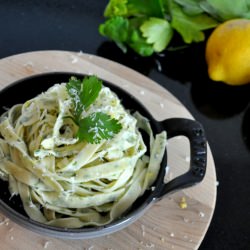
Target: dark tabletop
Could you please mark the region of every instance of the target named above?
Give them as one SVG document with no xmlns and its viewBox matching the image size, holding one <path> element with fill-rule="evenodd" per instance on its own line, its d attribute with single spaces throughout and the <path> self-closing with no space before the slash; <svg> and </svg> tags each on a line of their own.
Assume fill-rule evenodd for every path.
<svg viewBox="0 0 250 250">
<path fill-rule="evenodd" d="M 208 79 L 204 53 L 205 43 L 195 44 L 181 50 L 165 52 L 161 55 L 155 55 L 149 58 L 142 58 L 129 51 L 125 56 L 114 44 L 98 34 L 98 25 L 103 22 L 103 11 L 108 1 L 98 0 L 93 1 L 87 0 L 58 1 L 40 0 L 18 0 L 0 1 L 0 58 L 24 52 L 39 50 L 68 50 L 95 54 L 119 62 L 140 72 L 162 85 L 180 100 L 198 121 L 204 125 L 209 143 L 214 157 L 219 185 L 215 212 L 209 229 L 199 250 L 250 249 L 250 85 L 238 87 L 231 87 L 221 83 L 215 83 Z"/>
</svg>

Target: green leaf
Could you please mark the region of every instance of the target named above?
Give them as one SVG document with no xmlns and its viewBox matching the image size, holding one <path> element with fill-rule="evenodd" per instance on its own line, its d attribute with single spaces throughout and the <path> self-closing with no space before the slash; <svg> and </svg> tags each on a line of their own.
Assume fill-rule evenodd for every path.
<svg viewBox="0 0 250 250">
<path fill-rule="evenodd" d="M 128 0 L 127 6 L 128 10 L 128 16 L 141 16 L 143 15 L 149 17 L 154 17 L 163 18 L 164 16 L 164 10 L 162 2 L 162 0 L 143 0 L 145 1 L 139 0 Z"/>
<path fill-rule="evenodd" d="M 124 42 L 127 40 L 128 34 L 128 26 L 129 24 L 127 19 L 120 16 L 119 16 L 108 19 L 103 25 L 102 23 L 99 27 L 99 31 L 102 35 L 106 36 L 115 41 Z"/>
<path fill-rule="evenodd" d="M 202 14 L 194 16 L 189 16 L 183 12 L 180 6 L 173 2 L 171 2 L 171 13 L 172 19 L 171 24 L 174 29 L 181 35 L 185 43 L 198 42 L 203 41 L 205 38 L 205 34 L 201 31 L 217 26 L 218 22 L 213 19 L 205 14 Z"/>
<path fill-rule="evenodd" d="M 108 115 L 104 113 L 100 112 L 96 112 L 80 120 L 79 125 L 79 130 L 77 134 L 78 137 L 80 141 L 86 140 L 88 142 L 93 144 L 93 143 L 97 144 L 101 142 L 102 139 L 110 139 L 122 129 L 122 127 L 120 123 L 115 119 L 113 119 Z"/>
<path fill-rule="evenodd" d="M 96 99 L 97 98 L 102 87 L 102 81 L 95 76 L 91 76 L 89 77 L 85 77 L 83 81 L 83 84 L 82 89 L 80 93 L 80 98 L 81 102 L 85 109 L 86 110 Z"/>
<path fill-rule="evenodd" d="M 99 33 L 102 35 L 107 37 L 112 40 L 125 52 L 126 52 L 126 48 L 125 43 L 126 42 L 128 38 L 128 34 L 129 22 L 127 19 L 120 16 L 115 16 L 117 17 L 113 17 L 105 21 L 105 23 L 101 24 L 99 27 Z"/>
<path fill-rule="evenodd" d="M 201 8 L 206 12 L 217 19 L 223 21 L 231 19 L 244 17 L 247 12 L 249 12 L 249 0 L 202 0 L 200 4 Z"/>
<path fill-rule="evenodd" d="M 105 17 L 124 16 L 126 16 L 128 12 L 127 8 L 127 4 L 128 0 L 110 0 L 108 4 L 105 9 L 104 14 Z"/>
<path fill-rule="evenodd" d="M 69 81 L 66 85 L 66 88 L 68 93 L 72 100 L 74 108 L 73 113 L 74 117 L 74 121 L 78 122 L 83 111 L 83 110 L 88 108 L 96 99 L 102 87 L 102 81 L 100 80 L 95 76 L 91 76 L 89 77 L 85 77 L 82 81 L 74 77 L 71 77 Z"/>
<path fill-rule="evenodd" d="M 196 0 L 173 0 L 177 3 L 181 6 L 182 6 L 184 13 L 186 13 L 188 15 L 196 15 L 200 14 L 204 12 L 202 8 L 200 7 L 199 0 L 198 1 Z"/>
<path fill-rule="evenodd" d="M 70 118 L 79 126 L 77 134 L 79 140 L 85 140 L 90 143 L 99 143 L 103 139 L 109 139 L 113 137 L 117 133 L 121 130 L 122 126 L 116 119 L 113 119 L 108 115 L 104 113 L 100 112 L 93 113 L 86 117 L 81 120 L 81 115 L 83 111 L 87 109 L 97 98 L 102 87 L 102 81 L 95 76 L 88 76 L 90 77 L 85 77 L 82 81 L 72 76 L 66 86 L 67 91 L 72 100 L 74 108 L 74 117 L 68 116 L 64 118 Z"/>
<path fill-rule="evenodd" d="M 135 31 L 133 36 L 136 37 L 137 37 L 137 41 L 129 42 L 128 43 L 128 44 L 135 52 L 144 57 L 149 56 L 150 56 L 154 53 L 154 49 L 153 49 L 152 45 L 146 43 L 146 41 L 139 36 L 137 31 Z"/>
<path fill-rule="evenodd" d="M 167 46 L 172 38 L 173 34 L 173 31 L 168 21 L 164 19 L 156 18 L 152 17 L 145 21 L 140 28 L 144 37 L 145 37 L 148 44 L 153 44 L 153 47 L 156 52 L 160 52 L 164 50 Z"/>
<path fill-rule="evenodd" d="M 75 119 L 73 120 L 78 121 L 78 118 L 79 119 L 84 107 L 80 99 L 80 94 L 82 86 L 82 81 L 74 77 L 71 77 L 66 85 L 66 88 L 69 95 L 72 99 L 73 105 L 74 110 L 73 111 L 75 118 Z"/>
<path fill-rule="evenodd" d="M 142 56 L 149 56 L 153 54 L 154 52 L 153 46 L 152 45 L 147 43 L 145 38 L 142 36 L 142 32 L 140 31 L 140 27 L 146 19 L 145 17 L 135 17 L 137 18 L 133 18 L 129 19 L 129 31 L 128 40 L 127 42 L 129 46 L 130 47 L 137 53 Z"/>
</svg>

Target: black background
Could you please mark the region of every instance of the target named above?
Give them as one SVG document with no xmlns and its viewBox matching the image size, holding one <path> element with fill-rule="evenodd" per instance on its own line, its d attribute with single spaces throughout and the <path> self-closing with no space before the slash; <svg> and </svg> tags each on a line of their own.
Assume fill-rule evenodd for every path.
<svg viewBox="0 0 250 250">
<path fill-rule="evenodd" d="M 82 51 L 86 53 L 95 54 L 121 63 L 138 71 L 154 80 L 174 94 L 190 111 L 194 117 L 204 125 L 209 143 L 215 160 L 217 176 L 219 183 L 216 207 L 213 219 L 205 238 L 201 245 L 199 250 L 250 249 L 250 101 L 250 85 L 233 87 L 220 83 L 215 83 L 208 79 L 207 68 L 204 57 L 205 43 L 194 44 L 181 50 L 164 52 L 163 56 L 155 55 L 149 58 L 142 58 L 131 52 L 125 55 L 114 44 L 98 34 L 98 25 L 103 22 L 103 11 L 108 1 L 78 0 L 70 1 L 12 0 L 10 1 L 0 1 L 0 58 L 24 52 L 39 50 L 61 50 Z M 175 41 L 178 45 L 178 36 Z"/>
</svg>

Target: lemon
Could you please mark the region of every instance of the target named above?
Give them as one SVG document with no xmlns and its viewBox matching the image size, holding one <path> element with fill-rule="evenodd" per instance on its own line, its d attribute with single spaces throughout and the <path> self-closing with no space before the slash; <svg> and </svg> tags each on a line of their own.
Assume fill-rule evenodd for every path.
<svg viewBox="0 0 250 250">
<path fill-rule="evenodd" d="M 208 74 L 211 79 L 215 81 L 221 81 L 230 85 L 242 85 L 250 82 L 250 20 L 244 19 L 234 19 L 225 22 L 216 27 L 209 37 L 206 46 L 206 59 L 208 67 Z"/>
</svg>

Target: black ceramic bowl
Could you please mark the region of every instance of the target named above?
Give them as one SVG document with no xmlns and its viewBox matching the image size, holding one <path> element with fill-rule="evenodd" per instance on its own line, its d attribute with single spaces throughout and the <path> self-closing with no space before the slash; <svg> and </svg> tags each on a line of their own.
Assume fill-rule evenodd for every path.
<svg viewBox="0 0 250 250">
<path fill-rule="evenodd" d="M 1 212 L 17 223 L 33 231 L 54 237 L 77 239 L 84 239 L 98 237 L 115 232 L 123 228 L 137 220 L 152 204 L 166 195 L 184 188 L 192 186 L 202 181 L 206 171 L 206 139 L 202 125 L 196 121 L 182 118 L 171 118 L 160 122 L 155 120 L 145 107 L 136 99 L 131 95 L 120 88 L 104 81 L 104 85 L 109 87 L 117 94 L 125 108 L 138 111 L 150 120 L 154 135 L 166 129 L 168 139 L 175 136 L 182 135 L 186 136 L 190 143 L 190 166 L 188 171 L 182 175 L 177 177 L 166 184 L 164 182 L 165 171 L 167 164 L 167 150 L 161 164 L 161 168 L 157 179 L 153 185 L 154 189 L 146 191 L 142 197 L 138 198 L 129 211 L 120 218 L 107 225 L 95 227 L 88 227 L 76 229 L 52 227 L 35 221 L 29 218 L 24 211 L 20 198 L 18 196 L 10 199 L 10 194 L 8 190 L 8 183 L 4 181 L 0 180 L 0 208 Z M 10 107 L 18 103 L 23 103 L 27 100 L 32 98 L 44 91 L 56 83 L 67 82 L 72 75 L 83 78 L 84 75 L 72 73 L 47 73 L 26 78 L 16 82 L 0 91 L 0 113 L 4 112 L 6 107 Z"/>
</svg>

